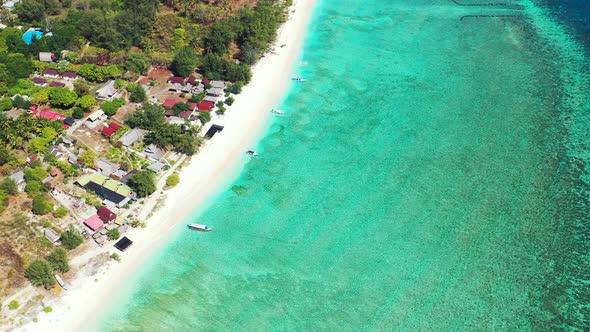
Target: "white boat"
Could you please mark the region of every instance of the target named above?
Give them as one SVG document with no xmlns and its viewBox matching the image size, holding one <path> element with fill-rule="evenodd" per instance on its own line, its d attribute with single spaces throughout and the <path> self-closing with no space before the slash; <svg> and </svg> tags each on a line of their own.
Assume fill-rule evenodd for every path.
<svg viewBox="0 0 590 332">
<path fill-rule="evenodd" d="M 279 115 L 284 115 L 284 111 L 277 109 L 273 109 L 272 108 L 271 113 Z"/>
<path fill-rule="evenodd" d="M 292 80 L 300 82 L 305 82 L 306 80 L 304 78 L 298 77 L 293 77 Z"/>
<path fill-rule="evenodd" d="M 203 232 L 208 232 L 213 231 L 213 228 L 206 225 L 200 224 L 189 224 L 188 226 L 190 230 L 195 230 Z"/>
<path fill-rule="evenodd" d="M 249 150 L 248 149 L 247 154 L 253 156 L 258 156 L 258 153 L 256 151 L 252 150 Z"/>
<path fill-rule="evenodd" d="M 67 285 L 60 276 L 56 274 L 55 276 L 54 276 L 58 283 L 63 289 L 67 291 L 68 290 Z"/>
</svg>

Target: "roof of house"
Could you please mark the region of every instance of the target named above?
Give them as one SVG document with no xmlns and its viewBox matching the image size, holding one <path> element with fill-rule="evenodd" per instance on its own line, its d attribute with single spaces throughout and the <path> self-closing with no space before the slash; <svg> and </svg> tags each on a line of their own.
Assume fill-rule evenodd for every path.
<svg viewBox="0 0 590 332">
<path fill-rule="evenodd" d="M 102 220 L 100 218 L 98 214 L 95 214 L 83 221 L 84 224 L 92 230 L 95 231 L 102 227 L 104 224 Z"/>
<path fill-rule="evenodd" d="M 43 71 L 43 75 L 57 76 L 58 75 L 58 71 L 54 69 L 48 68 L 47 68 Z"/>
<path fill-rule="evenodd" d="M 65 87 L 66 85 L 65 83 L 54 81 L 49 84 L 50 87 Z"/>
<path fill-rule="evenodd" d="M 124 134 L 119 140 L 124 146 L 130 146 L 141 139 L 141 138 L 147 134 L 147 131 L 139 128 L 135 128 L 130 131 Z"/>
<path fill-rule="evenodd" d="M 40 52 L 39 55 L 39 60 L 43 62 L 52 62 L 54 57 L 54 54 L 50 52 Z"/>
<path fill-rule="evenodd" d="M 209 138 L 212 138 L 216 133 L 220 132 L 225 128 L 222 126 L 213 124 L 210 128 L 206 133 L 205 136 Z"/>
<path fill-rule="evenodd" d="M 166 165 L 166 164 L 159 161 L 157 161 L 151 164 L 151 165 L 147 167 L 147 169 L 157 173 L 158 172 L 162 170 Z"/>
<path fill-rule="evenodd" d="M 193 111 L 197 109 L 197 106 L 198 104 L 194 102 L 188 102 L 187 104 L 189 108 L 187 108 L 191 111 Z"/>
<path fill-rule="evenodd" d="M 190 117 L 193 113 L 193 111 L 184 111 L 180 112 L 177 116 L 180 118 L 181 118 L 185 119 Z"/>
<path fill-rule="evenodd" d="M 222 90 L 225 86 L 225 83 L 223 81 L 213 80 L 211 82 L 210 80 L 210 85 L 214 88 L 222 88 Z"/>
<path fill-rule="evenodd" d="M 149 146 L 144 149 L 144 152 L 147 156 L 157 160 L 159 160 L 165 155 L 167 151 L 165 149 L 161 148 L 154 144 L 150 144 Z"/>
<path fill-rule="evenodd" d="M 99 109 L 95 111 L 88 116 L 88 120 L 92 121 L 96 121 L 99 118 L 105 114 L 104 111 Z"/>
<path fill-rule="evenodd" d="M 176 83 L 180 84 L 184 83 L 185 78 L 183 77 L 175 76 L 171 76 L 168 80 L 168 82 L 175 84 Z"/>
<path fill-rule="evenodd" d="M 76 78 L 78 77 L 77 73 L 76 73 L 72 71 L 67 71 L 62 74 L 62 77 L 67 78 Z"/>
<path fill-rule="evenodd" d="M 104 136 L 111 137 L 117 132 L 121 129 L 121 126 L 113 122 L 110 123 L 110 124 L 102 129 L 101 132 Z"/>
<path fill-rule="evenodd" d="M 180 102 L 172 98 L 167 98 L 162 105 L 165 107 L 172 107 L 176 104 Z"/>
<path fill-rule="evenodd" d="M 219 98 L 215 96 L 204 96 L 206 97 L 202 100 L 204 101 L 213 102 L 211 103 L 216 103 Z"/>
<path fill-rule="evenodd" d="M 102 220 L 105 222 L 109 222 L 114 221 L 117 217 L 117 215 L 109 209 L 103 206 L 99 208 L 97 214 L 100 218 Z"/>
<path fill-rule="evenodd" d="M 96 165 L 100 168 L 101 172 L 104 176 L 109 176 L 120 168 L 120 164 L 114 163 L 110 161 L 105 158 L 101 158 L 97 161 Z"/>
<path fill-rule="evenodd" d="M 53 145 L 51 145 L 50 147 L 49 145 L 48 151 L 53 155 L 57 157 L 61 155 L 62 157 L 64 154 L 63 150 L 57 146 Z"/>
<path fill-rule="evenodd" d="M 203 76 L 202 80 L 201 81 L 202 84 L 208 84 L 210 82 L 208 78 L 209 77 Z"/>
<path fill-rule="evenodd" d="M 194 75 L 190 75 L 188 78 L 187 83 L 191 83 L 189 84 L 194 85 L 196 81 L 196 77 Z"/>
<path fill-rule="evenodd" d="M 24 181 L 24 171 L 20 170 L 22 171 L 18 171 L 10 175 L 9 178 L 10 178 L 16 182 L 17 184 L 20 182 Z"/>
<path fill-rule="evenodd" d="M 114 80 L 109 80 L 99 89 L 96 92 L 97 97 L 105 99 L 112 97 L 117 91 Z"/>
<path fill-rule="evenodd" d="M 224 92 L 222 88 L 218 88 L 216 87 L 207 90 L 207 94 L 213 95 L 216 96 L 220 96 L 224 94 Z"/>
<path fill-rule="evenodd" d="M 80 177 L 76 182 L 82 186 L 95 192 L 99 195 L 107 200 L 117 204 L 124 200 L 132 194 L 131 188 L 120 182 L 109 178 L 101 174 L 87 174 Z"/>
<path fill-rule="evenodd" d="M 127 184 L 127 183 L 131 177 L 139 172 L 138 170 L 132 170 L 124 176 L 121 180 L 121 182 Z"/>
<path fill-rule="evenodd" d="M 60 113 L 48 110 L 44 110 L 38 111 L 34 110 L 36 111 L 33 111 L 33 115 L 35 115 L 41 118 L 47 119 L 53 121 L 63 121 L 66 117 L 66 116 Z"/>
<path fill-rule="evenodd" d="M 46 84 L 47 82 L 47 80 L 39 77 L 34 77 L 32 80 L 33 83 L 38 84 Z"/>
<path fill-rule="evenodd" d="M 206 101 L 204 100 L 200 102 L 199 102 L 197 106 L 198 110 L 201 111 L 211 111 L 214 105 L 214 102 L 210 101 Z"/>
<path fill-rule="evenodd" d="M 53 243 L 57 242 L 60 238 L 60 234 L 58 233 L 54 230 L 50 228 L 45 228 L 43 231 L 44 235 L 49 241 Z"/>
<path fill-rule="evenodd" d="M 76 120 L 72 117 L 66 117 L 63 122 L 68 125 L 70 125 L 70 126 L 74 124 Z M 64 143 L 66 139 L 64 137 Z M 70 142 L 71 144 L 71 141 Z"/>
<path fill-rule="evenodd" d="M 117 242 L 116 242 L 114 246 L 115 248 L 120 250 L 121 251 L 125 251 L 128 247 L 132 245 L 133 241 L 132 241 L 128 238 L 125 236 L 122 238 Z"/>
</svg>

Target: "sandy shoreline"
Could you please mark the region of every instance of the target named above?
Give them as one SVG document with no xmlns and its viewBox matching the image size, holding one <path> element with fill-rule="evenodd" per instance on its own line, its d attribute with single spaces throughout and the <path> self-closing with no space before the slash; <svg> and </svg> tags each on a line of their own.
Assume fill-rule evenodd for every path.
<svg viewBox="0 0 590 332">
<path fill-rule="evenodd" d="M 295 0 L 290 10 L 289 19 L 280 30 L 276 45 L 287 45 L 283 48 L 276 47 L 277 54 L 267 54 L 253 69 L 253 79 L 243 90 L 223 117 L 213 119 L 213 123 L 223 125 L 225 130 L 207 143 L 198 154 L 194 156 L 189 164 L 184 166 L 180 173 L 181 183 L 173 189 L 165 192 L 165 204 L 147 222 L 147 227 L 143 229 L 133 229 L 128 235 L 135 243 L 124 253 L 120 254 L 123 260 L 119 263 L 111 261 L 106 269 L 101 270 L 98 275 L 78 276 L 70 282 L 71 290 L 54 300 L 48 300 L 44 303 L 53 307 L 53 312 L 49 314 L 39 314 L 37 323 L 30 322 L 19 328 L 18 331 L 74 331 L 85 330 L 93 320 L 93 313 L 103 311 L 118 288 L 128 276 L 138 269 L 153 252 L 161 247 L 173 234 L 173 230 L 192 212 L 197 208 L 202 209 L 205 201 L 232 181 L 247 159 L 244 152 L 262 135 L 270 120 L 269 110 L 279 102 L 289 85 L 289 77 L 299 56 L 308 23 L 313 12 L 316 0 Z M 111 243 L 109 252 L 116 252 Z"/>
</svg>

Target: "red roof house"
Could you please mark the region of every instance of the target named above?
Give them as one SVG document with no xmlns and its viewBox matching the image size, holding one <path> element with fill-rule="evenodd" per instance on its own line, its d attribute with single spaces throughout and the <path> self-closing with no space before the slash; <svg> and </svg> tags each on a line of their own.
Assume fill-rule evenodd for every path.
<svg viewBox="0 0 590 332">
<path fill-rule="evenodd" d="M 203 100 L 197 104 L 197 107 L 200 112 L 210 112 L 212 109 L 214 105 L 214 102 L 210 101 L 207 101 Z"/>
<path fill-rule="evenodd" d="M 188 78 L 187 82 L 191 84 L 191 85 L 195 85 L 196 81 L 196 77 L 194 75 L 190 75 Z"/>
<path fill-rule="evenodd" d="M 204 76 L 201 81 L 202 84 L 208 84 L 210 82 L 208 78 L 205 76 Z"/>
<path fill-rule="evenodd" d="M 177 116 L 181 118 L 189 118 L 193 113 L 193 111 L 183 111 L 181 112 L 177 115 Z"/>
<path fill-rule="evenodd" d="M 170 83 L 175 84 L 183 84 L 185 80 L 185 78 L 183 77 L 173 76 L 168 79 L 169 84 Z"/>
<path fill-rule="evenodd" d="M 78 78 L 78 74 L 72 71 L 67 71 L 62 74 L 62 76 L 63 78 L 68 79 L 74 79 Z"/>
<path fill-rule="evenodd" d="M 197 108 L 197 103 L 192 102 L 188 102 L 187 104 L 189 108 L 190 111 L 195 111 Z"/>
<path fill-rule="evenodd" d="M 59 82 L 52 82 L 48 85 L 51 87 L 65 87 L 66 85 L 65 83 Z"/>
<path fill-rule="evenodd" d="M 101 133 L 105 136 L 110 138 L 117 132 L 121 129 L 121 126 L 113 122 L 111 122 L 108 126 L 104 127 L 101 131 Z"/>
<path fill-rule="evenodd" d="M 178 101 L 172 98 L 167 98 L 162 105 L 166 108 L 171 108 L 178 103 Z"/>
<path fill-rule="evenodd" d="M 48 68 L 43 71 L 43 75 L 49 77 L 55 77 L 59 76 L 59 73 L 54 69 L 53 69 Z"/>
<path fill-rule="evenodd" d="M 47 119 L 51 121 L 63 121 L 66 117 L 66 116 L 60 113 L 48 110 L 44 110 L 38 111 L 33 106 L 31 109 L 33 115 L 38 117 L 41 118 Z"/>
<path fill-rule="evenodd" d="M 100 207 L 98 210 L 97 214 L 102 221 L 105 222 L 111 222 L 115 220 L 117 216 L 116 215 L 116 214 L 107 208 L 105 207 Z"/>
<path fill-rule="evenodd" d="M 99 214 L 96 214 L 83 221 L 85 222 L 82 222 L 93 231 L 95 231 L 102 227 L 104 224 L 103 222 L 98 215 Z"/>
<path fill-rule="evenodd" d="M 32 82 L 36 85 L 40 86 L 44 86 L 47 82 L 47 80 L 39 77 L 34 77 L 32 80 Z"/>
</svg>

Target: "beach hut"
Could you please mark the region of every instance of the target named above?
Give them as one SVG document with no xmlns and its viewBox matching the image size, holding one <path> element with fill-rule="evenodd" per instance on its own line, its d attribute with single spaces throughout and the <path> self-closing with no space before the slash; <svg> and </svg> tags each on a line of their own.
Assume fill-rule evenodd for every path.
<svg viewBox="0 0 590 332">
<path fill-rule="evenodd" d="M 104 222 L 108 223 L 113 221 L 117 218 L 116 214 L 109 209 L 103 206 L 99 208 L 97 214 L 103 222 Z"/>
<path fill-rule="evenodd" d="M 124 236 L 124 237 L 119 240 L 119 241 L 115 243 L 114 247 L 119 250 L 123 252 L 129 248 L 132 244 L 133 243 L 128 237 Z"/>
<path fill-rule="evenodd" d="M 84 224 L 93 231 L 96 231 L 102 227 L 103 227 L 104 223 L 103 222 L 100 218 L 98 214 L 95 214 L 83 221 Z"/>
<path fill-rule="evenodd" d="M 215 124 L 210 127 L 210 128 L 206 133 L 205 135 L 206 137 L 211 138 L 216 134 L 222 131 L 224 127 L 219 125 L 215 125 Z"/>
</svg>

